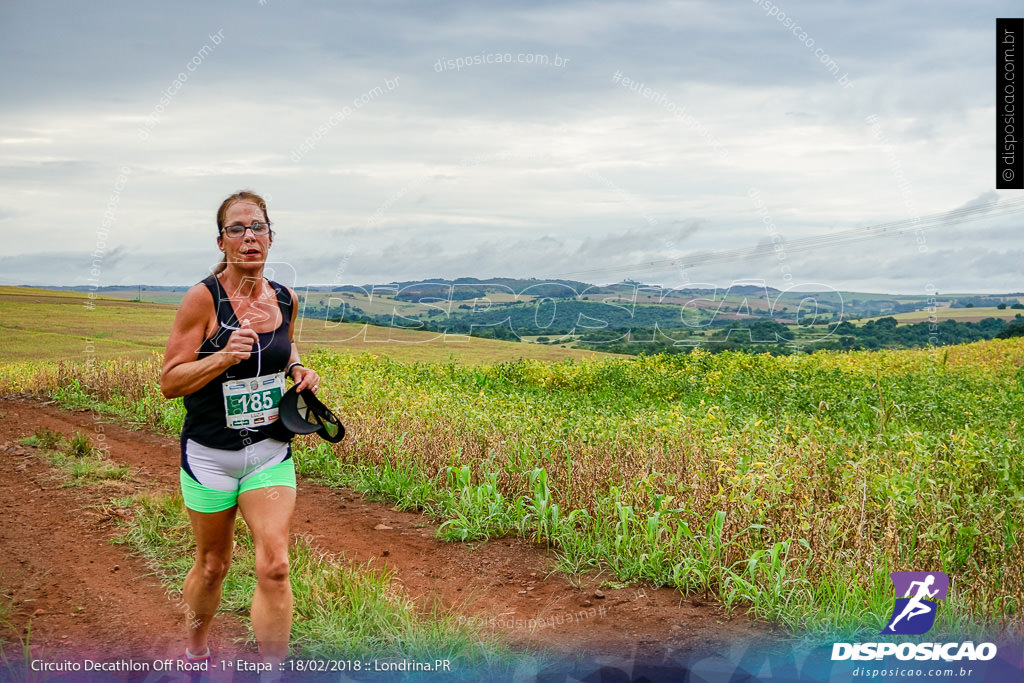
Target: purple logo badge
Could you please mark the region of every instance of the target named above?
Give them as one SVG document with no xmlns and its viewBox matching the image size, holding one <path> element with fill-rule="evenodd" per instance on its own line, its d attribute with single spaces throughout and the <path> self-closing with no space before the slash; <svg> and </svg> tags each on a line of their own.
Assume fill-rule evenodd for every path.
<svg viewBox="0 0 1024 683">
<path fill-rule="evenodd" d="M 933 626 L 937 609 L 937 601 L 946 599 L 949 583 L 948 576 L 942 572 L 893 572 L 890 576 L 897 596 L 892 615 L 888 624 L 883 630 L 882 634 L 918 635 L 926 633 Z"/>
</svg>

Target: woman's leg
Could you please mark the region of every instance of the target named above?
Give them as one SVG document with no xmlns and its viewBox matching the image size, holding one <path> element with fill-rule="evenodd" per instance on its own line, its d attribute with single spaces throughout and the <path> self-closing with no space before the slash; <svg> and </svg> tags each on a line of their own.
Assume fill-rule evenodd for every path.
<svg viewBox="0 0 1024 683">
<path fill-rule="evenodd" d="M 257 582 L 250 615 L 260 652 L 265 661 L 276 664 L 287 656 L 292 618 L 292 595 L 289 574 L 289 532 L 296 494 L 295 488 L 285 486 L 273 486 L 267 488 L 253 489 L 239 494 L 238 506 L 252 533 L 254 541 Z"/>
<path fill-rule="evenodd" d="M 196 541 L 196 557 L 194 565 L 185 579 L 182 596 L 186 604 L 187 649 L 194 655 L 203 655 L 207 649 L 207 639 L 211 624 L 220 601 L 222 581 L 228 570 L 232 557 L 234 525 L 236 506 L 219 512 L 203 513 L 188 509 Z"/>
</svg>

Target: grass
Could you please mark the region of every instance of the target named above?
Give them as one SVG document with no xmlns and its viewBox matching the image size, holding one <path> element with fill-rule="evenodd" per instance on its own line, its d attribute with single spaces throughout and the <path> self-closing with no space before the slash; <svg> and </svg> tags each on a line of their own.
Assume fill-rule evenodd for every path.
<svg viewBox="0 0 1024 683">
<path fill-rule="evenodd" d="M 369 353 L 408 363 L 437 362 L 452 362 L 462 365 L 477 365 L 525 358 L 548 361 L 605 357 L 616 355 L 558 346 L 506 341 L 461 335 L 448 335 L 438 332 L 423 332 L 398 328 L 349 323 L 338 324 L 316 319 L 297 320 L 296 340 L 304 354 L 313 349 L 328 350 L 339 353 Z"/>
<path fill-rule="evenodd" d="M 0 286 L 0 363 L 29 363 L 78 359 L 88 363 L 117 359 L 143 361 L 163 352 L 177 307 L 173 305 L 105 298 L 90 300 L 86 294 Z M 418 331 L 347 323 L 337 324 L 322 320 L 300 318 L 296 321 L 295 338 L 303 354 L 319 348 L 340 352 L 371 352 L 406 362 L 457 360 L 462 364 L 476 364 L 523 358 L 546 360 L 608 356 L 599 353 L 566 348 Z"/>
<path fill-rule="evenodd" d="M 22 445 L 37 447 L 48 450 L 56 449 L 60 445 L 63 440 L 63 436 L 59 433 L 47 428 L 38 428 L 32 436 L 19 440 Z"/>
<path fill-rule="evenodd" d="M 408 598 L 392 574 L 369 563 L 359 565 L 322 550 L 303 537 L 295 539 L 290 551 L 290 573 L 294 594 L 293 655 L 304 658 L 358 657 L 429 660 L 449 659 L 455 672 L 508 674 L 520 664 L 509 649 L 458 618 L 457 614 L 436 605 L 417 606 Z M 110 496 L 100 506 L 127 509 L 131 514 L 113 516 L 122 531 L 115 541 L 145 558 L 150 571 L 168 589 L 172 599 L 181 600 L 174 592 L 181 586 L 194 558 L 194 537 L 179 494 L 169 495 L 138 494 Z M 56 467 L 68 485 L 96 486 L 105 477 L 83 476 L 74 466 L 81 462 L 103 459 L 88 437 L 78 432 L 69 439 L 43 427 L 21 442 L 40 449 L 40 455 Z M 234 612 L 245 620 L 255 586 L 254 547 L 248 528 L 239 517 L 235 530 L 236 547 L 231 569 L 224 582 L 221 612 Z M 10 661 L 4 647 L 0 664 L 13 681 L 23 674 L 20 662 Z M 10 626 L 11 601 L 0 599 L 0 625 Z M 23 652 L 28 657 L 28 633 L 20 640 Z M 130 468 L 123 467 L 123 478 L 131 478 Z"/>
<path fill-rule="evenodd" d="M 91 300 L 82 293 L 49 293 L 44 290 L 34 298 L 32 289 L 15 294 L 0 295 L 0 328 L 3 338 L 0 348 L 0 359 L 6 362 L 91 357 L 101 359 L 124 357 L 142 358 L 163 350 L 176 308 L 172 306 L 101 299 Z"/>
<path fill-rule="evenodd" d="M 11 683 L 19 682 L 30 683 L 42 680 L 40 673 L 31 672 L 31 663 L 33 659 L 31 648 L 31 618 L 26 626 L 23 633 L 19 632 L 8 619 L 11 612 L 11 601 L 4 597 L 0 609 L 0 634 L 4 631 L 14 634 L 14 641 L 7 641 L 6 634 L 0 635 L 0 678 Z M 13 649 L 17 654 L 13 656 L 8 646 L 9 642 L 14 645 Z"/>
<path fill-rule="evenodd" d="M 932 311 L 928 310 L 907 312 L 861 319 L 852 321 L 854 325 L 862 325 L 868 322 L 886 317 L 892 317 L 902 324 L 925 322 L 940 322 L 947 320 L 967 321 L 976 322 L 988 318 L 999 318 L 1012 321 L 1017 314 L 1022 312 L 1018 309 L 1012 309 L 1008 306 L 1003 309 L 993 306 L 989 307 L 954 308 L 946 307 L 939 307 Z"/>
<path fill-rule="evenodd" d="M 12 635 L 20 643 L 23 653 L 27 652 L 30 624 L 24 637 L 13 624 L 11 620 L 14 613 L 14 596 L 8 595 L 6 587 L 7 582 L 5 581 L 0 585 L 4 586 L 0 595 L 0 666 L 9 670 L 13 664 L 7 659 L 6 646 L 13 641 L 10 639 Z"/>
<path fill-rule="evenodd" d="M 436 606 L 420 608 L 411 602 L 389 571 L 373 567 L 372 563 L 358 565 L 311 545 L 305 537 L 296 538 L 290 550 L 290 572 L 294 594 L 293 653 L 299 657 L 451 659 L 456 670 L 492 666 L 505 668 L 512 657 L 507 648 L 482 638 L 480 632 L 458 622 L 457 615 Z M 194 544 L 190 525 L 184 514 L 180 496 L 136 496 L 133 505 L 133 520 L 123 523 L 119 541 L 147 559 L 152 570 L 171 591 L 182 584 L 192 562 Z M 221 610 L 237 613 L 244 618 L 255 587 L 253 539 L 240 519 L 235 534 L 236 545 L 231 569 L 224 583 Z"/>
<path fill-rule="evenodd" d="M 102 450 L 96 447 L 89 436 L 77 431 L 70 439 L 65 439 L 62 435 L 45 428 L 40 428 L 31 436 L 21 440 L 21 444 L 40 448 L 40 455 L 52 465 L 60 469 L 64 475 L 64 487 L 86 486 L 111 481 L 125 481 L 131 478 L 130 467 L 111 463 Z"/>
<path fill-rule="evenodd" d="M 1024 517 L 1024 453 L 1019 422 L 1024 406 L 1024 339 L 920 350 L 782 357 L 734 353 L 554 362 L 523 360 L 476 366 L 447 362 L 404 363 L 378 356 L 314 352 L 304 359 L 324 377 L 320 396 L 344 418 L 350 436 L 334 447 L 299 438 L 295 450 L 302 472 L 334 485 L 344 485 L 439 518 L 444 538 L 467 541 L 513 533 L 551 545 L 567 572 L 601 567 L 620 583 L 642 580 L 712 597 L 800 633 L 877 632 L 892 607 L 891 570 L 943 570 L 954 580 L 935 633 L 1021 627 L 1024 600 Z M 158 365 L 154 363 L 0 367 L 0 387 L 39 386 L 68 405 L 92 405 L 174 433 L 181 423 L 180 403 L 160 400 L 156 387 Z"/>
</svg>

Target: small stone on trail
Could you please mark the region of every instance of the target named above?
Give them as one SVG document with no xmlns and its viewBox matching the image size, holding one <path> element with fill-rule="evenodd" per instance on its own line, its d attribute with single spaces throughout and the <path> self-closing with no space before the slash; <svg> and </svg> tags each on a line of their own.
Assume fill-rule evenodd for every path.
<svg viewBox="0 0 1024 683">
<path fill-rule="evenodd" d="M 597 599 L 604 599 L 605 595 L 601 590 L 597 590 L 596 592 L 595 590 L 594 597 Z"/>
</svg>

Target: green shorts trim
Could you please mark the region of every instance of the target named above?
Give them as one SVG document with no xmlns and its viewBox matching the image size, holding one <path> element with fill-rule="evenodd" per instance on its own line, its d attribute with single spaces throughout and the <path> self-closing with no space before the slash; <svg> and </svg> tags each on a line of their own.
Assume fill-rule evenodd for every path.
<svg viewBox="0 0 1024 683">
<path fill-rule="evenodd" d="M 239 494 L 252 490 L 278 486 L 296 488 L 296 480 L 293 457 L 259 472 L 242 481 L 237 491 L 221 491 L 205 487 L 181 469 L 179 475 L 184 501 L 187 508 L 198 512 L 211 513 L 226 510 L 236 505 Z"/>
</svg>

